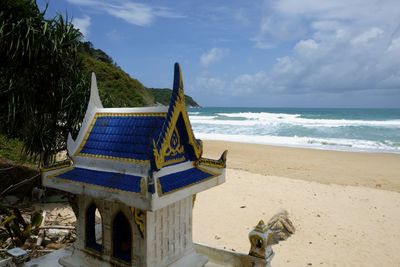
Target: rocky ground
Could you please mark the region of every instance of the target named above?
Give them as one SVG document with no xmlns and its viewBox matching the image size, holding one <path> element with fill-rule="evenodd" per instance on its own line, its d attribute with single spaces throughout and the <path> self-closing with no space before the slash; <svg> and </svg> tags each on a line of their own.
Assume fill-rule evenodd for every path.
<svg viewBox="0 0 400 267">
<path fill-rule="evenodd" d="M 16 196 L 8 196 L 2 199 L 2 204 L 6 206 L 11 204 L 14 207 L 18 208 L 20 211 L 22 216 L 27 224 L 30 221 L 32 214 L 36 211 L 40 212 L 44 219 L 37 229 L 32 230 L 25 242 L 19 247 L 27 251 L 30 257 L 33 258 L 64 247 L 74 242 L 76 237 L 75 224 L 76 218 L 68 202 L 48 203 L 23 202 L 10 204 L 9 200 L 13 202 L 16 200 Z M 2 224 L 0 227 L 0 251 L 4 252 L 9 249 L 15 247 L 15 244 L 10 236 Z M 0 215 L 0 220 L 4 219 L 4 215 Z M 57 199 L 53 195 L 52 199 Z"/>
<path fill-rule="evenodd" d="M 75 224 L 76 218 L 69 204 L 65 193 L 49 189 L 45 190 L 40 187 L 40 176 L 38 170 L 30 166 L 16 165 L 3 159 L 0 162 L 0 259 L 7 257 L 7 250 L 15 247 L 19 247 L 27 251 L 30 258 L 34 258 L 64 247 L 74 242 L 76 237 Z M 32 219 L 35 215 L 39 214 L 44 218 L 39 225 L 31 224 Z M 18 214 L 22 215 L 16 224 L 15 218 Z M 23 236 L 23 245 L 19 240 L 18 236 Z"/>
</svg>

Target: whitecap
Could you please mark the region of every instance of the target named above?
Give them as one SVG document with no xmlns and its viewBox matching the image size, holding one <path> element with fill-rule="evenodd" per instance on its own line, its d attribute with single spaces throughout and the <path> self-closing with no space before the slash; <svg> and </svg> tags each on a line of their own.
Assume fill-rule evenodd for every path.
<svg viewBox="0 0 400 267">
<path fill-rule="evenodd" d="M 211 133 L 195 132 L 196 138 L 207 140 L 214 140 L 261 144 L 275 145 L 279 145 L 293 147 L 302 147 L 320 149 L 347 151 L 357 151 L 380 152 L 400 153 L 400 147 L 391 146 L 382 142 L 365 140 L 351 139 L 329 138 L 296 137 L 298 136 L 289 137 L 268 135 L 261 136 L 257 135 L 224 134 Z"/>
</svg>

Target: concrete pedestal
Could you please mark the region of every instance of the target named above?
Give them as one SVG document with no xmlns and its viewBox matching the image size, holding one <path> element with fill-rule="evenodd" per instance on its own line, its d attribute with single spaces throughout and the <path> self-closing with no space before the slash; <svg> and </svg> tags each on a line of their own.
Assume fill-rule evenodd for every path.
<svg viewBox="0 0 400 267">
<path fill-rule="evenodd" d="M 155 211 L 141 211 L 141 219 L 139 223 L 135 210 L 121 203 L 99 199 L 88 196 L 81 195 L 77 198 L 79 214 L 77 222 L 77 240 L 74 245 L 71 255 L 60 260 L 60 264 L 67 267 L 94 266 L 98 267 L 125 266 L 142 266 L 146 267 L 167 266 L 204 266 L 208 261 L 207 257 L 196 253 L 192 239 L 192 212 L 193 204 L 192 197 L 186 197 L 162 208 Z M 129 233 L 117 232 L 114 226 L 116 214 L 123 214 L 129 224 L 131 233 L 131 248 L 130 252 L 131 258 L 130 262 L 123 261 L 113 256 L 113 239 L 118 235 L 124 235 Z M 96 208 L 101 216 L 101 225 L 97 225 L 102 234 L 100 248 L 102 249 L 96 250 L 87 245 L 88 219 L 88 210 L 94 207 Z M 95 213 L 91 213 L 93 217 Z"/>
</svg>

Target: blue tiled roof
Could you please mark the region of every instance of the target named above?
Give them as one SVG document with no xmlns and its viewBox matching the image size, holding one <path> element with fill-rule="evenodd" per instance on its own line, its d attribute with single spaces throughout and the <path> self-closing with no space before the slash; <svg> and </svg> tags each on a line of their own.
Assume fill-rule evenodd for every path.
<svg viewBox="0 0 400 267">
<path fill-rule="evenodd" d="M 213 174 L 206 172 L 196 168 L 192 168 L 187 170 L 163 176 L 159 178 L 159 182 L 163 193 L 167 193 L 187 186 L 201 182 L 213 176 Z"/>
<path fill-rule="evenodd" d="M 147 160 L 151 159 L 153 145 L 152 140 L 157 137 L 165 119 L 165 117 L 160 115 L 156 116 L 120 116 L 116 115 L 108 116 L 98 116 L 94 125 L 80 153 L 92 155 L 96 155 L 141 160 Z"/>
<path fill-rule="evenodd" d="M 141 177 L 130 175 L 118 173 L 101 171 L 92 170 L 81 168 L 75 168 L 56 177 L 76 182 L 81 182 L 93 185 L 101 186 L 130 192 L 140 192 L 140 185 Z"/>
</svg>

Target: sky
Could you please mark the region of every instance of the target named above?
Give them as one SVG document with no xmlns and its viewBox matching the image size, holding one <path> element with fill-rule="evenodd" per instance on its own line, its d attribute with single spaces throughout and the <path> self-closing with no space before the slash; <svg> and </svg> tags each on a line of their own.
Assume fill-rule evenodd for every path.
<svg viewBox="0 0 400 267">
<path fill-rule="evenodd" d="M 170 1 L 90 0 L 37 0 L 41 9 L 48 2 L 47 16 L 53 16 L 58 13 L 65 14 L 84 35 L 84 39 L 93 43 L 94 47 L 104 50 L 125 71 L 148 87 L 171 88 L 173 76 L 173 65 L 176 61 L 181 65 L 186 93 L 190 95 L 202 106 L 265 107 L 359 107 L 400 108 L 400 0 L 300 0 L 241 1 L 237 0 L 223 1 Z"/>
</svg>

